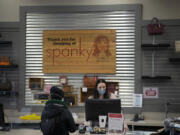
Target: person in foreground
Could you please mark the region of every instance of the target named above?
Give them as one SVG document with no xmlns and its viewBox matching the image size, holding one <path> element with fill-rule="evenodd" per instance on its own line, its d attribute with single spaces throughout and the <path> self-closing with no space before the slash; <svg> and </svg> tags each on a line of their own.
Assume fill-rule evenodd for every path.
<svg viewBox="0 0 180 135">
<path fill-rule="evenodd" d="M 64 93 L 61 89 L 56 86 L 53 86 L 50 90 L 50 97 L 51 99 L 47 101 L 45 107 L 42 112 L 41 119 L 41 124 L 40 122 L 41 130 L 43 133 L 43 135 L 69 135 L 69 132 L 75 132 L 76 130 L 76 126 L 73 118 L 71 113 L 68 109 L 66 105 L 63 101 Z"/>
<path fill-rule="evenodd" d="M 94 95 L 92 96 L 87 97 L 90 99 L 117 99 L 117 97 L 112 93 L 108 93 L 107 89 L 105 88 L 107 88 L 107 84 L 105 80 L 103 79 L 98 79 L 96 82 L 96 84 L 94 90 Z M 124 130 L 127 131 L 128 129 L 128 127 L 126 123 L 124 121 Z"/>
</svg>

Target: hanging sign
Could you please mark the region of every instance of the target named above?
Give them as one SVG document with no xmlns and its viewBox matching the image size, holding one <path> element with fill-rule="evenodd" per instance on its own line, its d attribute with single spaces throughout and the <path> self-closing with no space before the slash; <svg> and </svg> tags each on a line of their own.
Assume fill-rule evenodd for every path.
<svg viewBox="0 0 180 135">
<path fill-rule="evenodd" d="M 143 94 L 144 98 L 158 98 L 159 92 L 158 88 L 156 87 L 143 87 Z"/>
<path fill-rule="evenodd" d="M 115 73 L 116 71 L 116 31 L 114 30 L 47 30 L 43 31 L 43 72 L 46 73 Z"/>
</svg>

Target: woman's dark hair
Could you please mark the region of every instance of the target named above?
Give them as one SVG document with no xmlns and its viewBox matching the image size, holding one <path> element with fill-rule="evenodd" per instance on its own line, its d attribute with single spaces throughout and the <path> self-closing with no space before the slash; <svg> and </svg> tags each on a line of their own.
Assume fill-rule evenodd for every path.
<svg viewBox="0 0 180 135">
<path fill-rule="evenodd" d="M 62 100 L 63 96 L 64 98 L 64 93 L 62 89 L 57 86 L 53 86 L 52 88 L 51 86 L 50 93 L 51 99 Z"/>
<path fill-rule="evenodd" d="M 106 90 L 104 94 L 104 98 L 107 99 L 109 98 L 109 95 L 107 89 L 107 84 L 105 80 L 103 79 L 98 79 L 96 82 L 96 84 L 94 90 L 94 99 L 98 99 L 99 98 L 99 94 L 97 88 L 98 84 L 101 83 L 105 83 L 106 86 Z"/>
</svg>

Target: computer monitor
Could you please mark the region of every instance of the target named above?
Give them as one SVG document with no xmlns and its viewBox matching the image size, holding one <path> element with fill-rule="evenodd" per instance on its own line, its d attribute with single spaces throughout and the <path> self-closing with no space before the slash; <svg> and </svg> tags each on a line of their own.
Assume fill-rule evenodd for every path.
<svg viewBox="0 0 180 135">
<path fill-rule="evenodd" d="M 86 121 L 90 120 L 93 121 L 98 121 L 99 119 L 99 115 L 104 115 L 108 116 L 108 113 L 121 113 L 121 100 L 119 99 L 87 99 L 85 102 L 85 111 Z"/>
</svg>

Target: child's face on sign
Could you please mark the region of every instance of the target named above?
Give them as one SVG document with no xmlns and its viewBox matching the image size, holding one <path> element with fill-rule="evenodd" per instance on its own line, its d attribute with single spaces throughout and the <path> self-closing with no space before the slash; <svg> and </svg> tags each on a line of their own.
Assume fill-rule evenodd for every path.
<svg viewBox="0 0 180 135">
<path fill-rule="evenodd" d="M 97 46 L 101 52 L 103 52 L 107 51 L 108 47 L 108 43 L 107 39 L 103 38 L 102 38 L 98 44 L 98 46 Z"/>
</svg>

